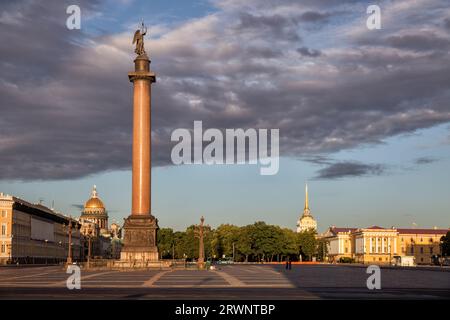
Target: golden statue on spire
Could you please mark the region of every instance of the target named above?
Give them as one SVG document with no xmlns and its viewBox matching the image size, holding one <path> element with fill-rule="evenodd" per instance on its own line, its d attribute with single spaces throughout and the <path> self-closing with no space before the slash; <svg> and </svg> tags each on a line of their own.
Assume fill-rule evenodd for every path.
<svg viewBox="0 0 450 320">
<path fill-rule="evenodd" d="M 146 35 L 147 31 L 147 27 L 145 26 L 143 21 L 142 20 L 140 29 L 136 30 L 134 35 L 132 44 L 136 44 L 135 52 L 138 56 L 139 55 L 145 54 L 144 43 L 144 36 Z"/>
</svg>

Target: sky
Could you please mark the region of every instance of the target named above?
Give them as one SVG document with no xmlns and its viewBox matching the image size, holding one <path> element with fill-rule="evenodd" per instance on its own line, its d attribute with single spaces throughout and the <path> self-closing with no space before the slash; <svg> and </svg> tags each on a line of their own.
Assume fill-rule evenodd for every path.
<svg viewBox="0 0 450 320">
<path fill-rule="evenodd" d="M 311 209 L 321 232 L 330 226 L 366 227 L 372 225 L 406 227 L 450 227 L 450 221 L 450 54 L 450 7 L 445 0 L 358 1 L 352 0 L 223 0 L 179 1 L 97 0 L 93 1 L 19 0 L 0 2 L 0 191 L 33 202 L 40 201 L 66 214 L 79 215 L 94 183 L 109 213 L 110 221 L 121 222 L 131 211 L 131 169 L 132 87 L 126 74 L 133 69 L 132 36 L 142 18 L 149 27 L 145 43 L 157 80 L 152 89 L 152 212 L 159 220 L 159 226 L 182 230 L 198 221 L 202 214 L 212 227 L 226 222 L 242 226 L 259 220 L 293 229 L 304 205 L 304 184 L 308 183 Z M 204 128 L 263 128 L 280 130 L 280 170 L 275 176 L 262 176 L 257 165 L 173 165 L 170 154 L 174 144 L 169 137 L 176 128 L 192 129 L 195 120 L 202 120 Z M 76 3 L 81 9 L 81 30 L 69 30 L 66 26 L 66 7 Z M 381 30 L 368 30 L 366 8 L 373 3 L 381 7 Z"/>
</svg>

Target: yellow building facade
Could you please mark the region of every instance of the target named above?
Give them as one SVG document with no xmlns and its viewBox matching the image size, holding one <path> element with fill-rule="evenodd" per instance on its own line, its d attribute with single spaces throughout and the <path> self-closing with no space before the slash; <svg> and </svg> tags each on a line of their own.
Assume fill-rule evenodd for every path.
<svg viewBox="0 0 450 320">
<path fill-rule="evenodd" d="M 325 233 L 321 235 L 321 238 L 327 241 L 327 260 L 330 262 L 339 262 L 345 259 L 349 259 L 356 263 L 371 264 L 390 264 L 392 260 L 395 256 L 414 256 L 416 264 L 432 264 L 432 257 L 440 254 L 440 240 L 450 229 L 417 229 L 395 228 L 383 228 L 378 226 L 374 226 L 366 228 L 339 228 L 332 226 Z"/>
<path fill-rule="evenodd" d="M 76 221 L 56 212 L 51 209 L 39 204 L 32 204 L 19 198 L 8 195 L 0 194 L 0 264 L 15 263 L 13 264 L 33 263 L 37 264 L 44 263 L 57 263 L 66 261 L 68 255 L 69 241 L 69 220 L 72 224 L 72 256 L 73 260 L 79 260 L 81 251 L 79 225 Z"/>
</svg>

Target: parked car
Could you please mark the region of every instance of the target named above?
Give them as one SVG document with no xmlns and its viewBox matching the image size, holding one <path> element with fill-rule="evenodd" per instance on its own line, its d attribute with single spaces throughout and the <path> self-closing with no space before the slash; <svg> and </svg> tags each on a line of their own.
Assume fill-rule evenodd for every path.
<svg viewBox="0 0 450 320">
<path fill-rule="evenodd" d="M 392 259 L 391 264 L 394 266 L 416 266 L 415 257 L 413 256 L 394 256 Z"/>
</svg>

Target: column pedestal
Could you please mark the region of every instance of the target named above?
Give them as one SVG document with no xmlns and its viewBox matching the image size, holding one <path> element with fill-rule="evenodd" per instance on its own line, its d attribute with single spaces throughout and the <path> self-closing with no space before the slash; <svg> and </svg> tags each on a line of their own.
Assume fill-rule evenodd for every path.
<svg viewBox="0 0 450 320">
<path fill-rule="evenodd" d="M 158 250 L 156 244 L 156 232 L 158 228 L 157 219 L 151 215 L 147 215 L 137 216 L 131 215 L 125 220 L 124 227 L 124 245 L 121 252 L 121 260 L 140 263 L 141 262 L 154 261 L 158 261 Z"/>
</svg>

